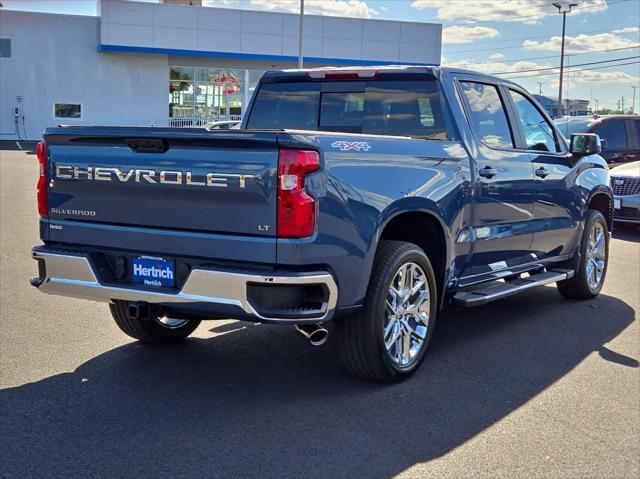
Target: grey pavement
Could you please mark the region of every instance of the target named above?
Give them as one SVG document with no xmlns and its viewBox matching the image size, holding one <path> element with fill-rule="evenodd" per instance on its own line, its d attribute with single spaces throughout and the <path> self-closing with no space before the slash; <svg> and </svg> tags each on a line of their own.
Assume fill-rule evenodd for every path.
<svg viewBox="0 0 640 479">
<path fill-rule="evenodd" d="M 368 383 L 349 377 L 341 367 L 334 340 L 319 348 L 310 347 L 291 327 L 256 325 L 232 321 L 204 322 L 188 341 L 173 347 L 146 346 L 129 339 L 116 328 L 105 304 L 42 295 L 27 284 L 37 267 L 30 257 L 30 247 L 39 243 L 35 191 L 37 162 L 33 153 L 0 150 L 0 268 L 0 477 L 217 477 L 436 478 L 636 478 L 640 476 L 640 331 L 637 318 L 640 305 L 640 230 L 617 230 L 612 241 L 610 268 L 603 293 L 595 300 L 583 302 L 563 300 L 554 287 L 543 287 L 531 293 L 473 309 L 447 308 L 440 316 L 431 350 L 419 372 L 407 382 L 391 386 Z"/>
</svg>

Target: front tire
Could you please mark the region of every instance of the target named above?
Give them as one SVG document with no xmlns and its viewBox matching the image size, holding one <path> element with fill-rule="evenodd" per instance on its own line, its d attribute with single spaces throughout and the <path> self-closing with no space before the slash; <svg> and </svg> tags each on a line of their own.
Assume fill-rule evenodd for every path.
<svg viewBox="0 0 640 479">
<path fill-rule="evenodd" d="M 589 210 L 585 221 L 585 225 L 581 241 L 579 263 L 575 274 L 572 278 L 557 283 L 558 290 L 563 297 L 573 299 L 592 299 L 599 294 L 604 284 L 608 265 L 609 243 L 609 235 L 606 221 L 601 212 L 594 210 Z"/>
<path fill-rule="evenodd" d="M 437 298 L 435 276 L 429 260 L 422 249 L 411 243 L 396 241 L 382 241 L 376 255 L 363 310 L 353 316 L 337 324 L 343 361 L 348 371 L 358 377 L 383 382 L 397 382 L 412 375 L 423 360 L 432 335 L 437 313 Z"/>
<path fill-rule="evenodd" d="M 193 320 L 166 318 L 150 318 L 138 319 L 130 318 L 128 312 L 129 301 L 117 301 L 109 305 L 111 313 L 116 324 L 124 333 L 133 338 L 143 342 L 153 343 L 172 344 L 178 343 L 188 337 L 200 324 L 200 320 Z"/>
</svg>

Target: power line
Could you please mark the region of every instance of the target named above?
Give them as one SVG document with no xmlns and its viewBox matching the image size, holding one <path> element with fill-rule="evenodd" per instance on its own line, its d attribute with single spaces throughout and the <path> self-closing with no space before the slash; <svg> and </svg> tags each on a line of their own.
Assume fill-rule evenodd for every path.
<svg viewBox="0 0 640 479">
<path fill-rule="evenodd" d="M 598 70 L 601 69 L 612 68 L 629 65 L 640 65 L 640 61 L 633 61 L 612 65 L 604 65 L 590 68 L 586 68 L 574 70 L 569 70 L 568 73 L 578 73 L 584 71 Z M 512 76 L 505 78 L 509 80 L 524 78 L 537 78 L 543 76 L 557 75 L 557 72 L 549 72 L 545 73 L 541 73 L 528 75 L 516 76 Z"/>
<path fill-rule="evenodd" d="M 640 45 L 636 46 L 599 50 L 569 54 L 565 54 L 565 56 L 569 57 L 592 54 L 604 53 L 618 51 L 640 48 Z M 557 55 L 552 55 L 536 57 L 532 57 L 513 59 L 503 59 L 503 61 L 514 62 L 532 60 L 545 59 L 552 58 L 556 58 L 559 56 Z"/>
<path fill-rule="evenodd" d="M 593 65 L 597 64 L 608 63 L 625 60 L 634 59 L 640 58 L 640 55 L 635 55 L 637 56 L 622 57 L 614 59 L 578 64 L 567 66 L 564 68 L 566 69 L 583 66 Z M 540 68 L 523 70 L 519 70 L 503 72 L 497 72 L 492 74 L 515 74 L 542 71 L 555 70 L 559 67 L 543 67 L 545 68 Z"/>
<path fill-rule="evenodd" d="M 479 49 L 466 50 L 452 51 L 445 51 L 444 53 L 448 55 L 452 54 L 469 53 L 473 53 L 483 51 L 492 51 L 496 49 L 495 45 L 494 47 L 491 47 Z M 516 46 L 499 47 L 500 50 L 508 49 L 523 48 L 523 45 L 514 45 Z M 637 48 L 637 45 L 632 47 L 626 47 L 629 48 Z M 574 53 L 577 54 L 585 54 L 583 53 Z M 571 55 L 575 55 L 572 52 Z"/>
</svg>

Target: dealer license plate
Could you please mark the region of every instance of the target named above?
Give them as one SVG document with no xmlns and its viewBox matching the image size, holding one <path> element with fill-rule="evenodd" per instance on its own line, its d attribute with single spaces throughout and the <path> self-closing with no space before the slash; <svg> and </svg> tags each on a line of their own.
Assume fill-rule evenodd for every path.
<svg viewBox="0 0 640 479">
<path fill-rule="evenodd" d="M 145 256 L 141 256 L 132 259 L 131 279 L 132 283 L 141 284 L 153 287 L 175 287 L 175 266 L 174 261 L 159 257 Z"/>
</svg>

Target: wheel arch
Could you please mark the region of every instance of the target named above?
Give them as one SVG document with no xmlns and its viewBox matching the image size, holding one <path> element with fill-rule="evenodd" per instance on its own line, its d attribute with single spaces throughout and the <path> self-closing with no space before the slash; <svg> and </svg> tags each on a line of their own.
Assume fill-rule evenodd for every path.
<svg viewBox="0 0 640 479">
<path fill-rule="evenodd" d="M 587 211 L 593 209 L 602 213 L 606 220 L 609 231 L 612 231 L 613 227 L 613 195 L 611 189 L 603 185 L 595 189 L 590 194 L 587 204 Z"/>
<path fill-rule="evenodd" d="M 425 251 L 432 265 L 436 279 L 436 283 L 439 303 L 441 307 L 445 295 L 446 283 L 450 254 L 448 229 L 445 223 L 437 213 L 429 209 L 408 210 L 398 211 L 387 216 L 378 230 L 375 252 L 378 248 L 381 240 L 388 240 L 405 241 L 415 244 Z"/>
</svg>

